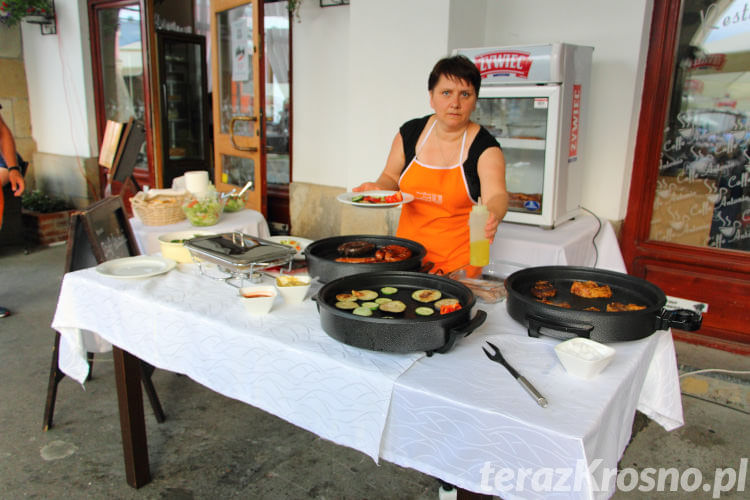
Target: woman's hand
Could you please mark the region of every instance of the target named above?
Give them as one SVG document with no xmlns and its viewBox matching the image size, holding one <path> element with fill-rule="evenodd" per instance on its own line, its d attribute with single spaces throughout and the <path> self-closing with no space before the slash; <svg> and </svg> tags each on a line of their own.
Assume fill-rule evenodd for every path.
<svg viewBox="0 0 750 500">
<path fill-rule="evenodd" d="M 496 215 L 490 212 L 487 222 L 485 226 L 485 237 L 489 240 L 491 244 L 494 240 L 500 220 L 496 216 Z"/>
<path fill-rule="evenodd" d="M 9 171 L 8 177 L 14 194 L 17 197 L 21 196 L 25 188 L 25 182 L 23 177 L 19 171 L 15 169 Z"/>
<path fill-rule="evenodd" d="M 352 189 L 353 192 L 372 191 L 378 190 L 382 190 L 382 189 L 377 183 L 371 182 L 366 182 Z"/>
</svg>

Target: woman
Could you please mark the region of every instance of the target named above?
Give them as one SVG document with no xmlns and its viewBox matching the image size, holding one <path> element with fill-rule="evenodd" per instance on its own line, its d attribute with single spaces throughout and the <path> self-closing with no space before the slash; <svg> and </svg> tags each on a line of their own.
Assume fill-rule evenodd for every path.
<svg viewBox="0 0 750 500">
<path fill-rule="evenodd" d="M 25 186 L 24 180 L 19 166 L 18 166 L 14 139 L 10 131 L 0 115 L 0 229 L 2 228 L 4 205 L 4 199 L 3 188 L 9 181 L 13 192 L 14 196 L 21 196 Z M 10 313 L 8 309 L 0 306 L 0 318 L 7 317 Z"/>
<path fill-rule="evenodd" d="M 414 201 L 403 205 L 396 236 L 420 242 L 427 250 L 425 261 L 435 263 L 434 271 L 447 273 L 469 264 L 469 213 L 480 197 L 491 213 L 484 232 L 491 242 L 494 238 L 498 224 L 505 214 L 508 206 L 508 195 L 506 189 L 504 156 L 495 138 L 484 128 L 469 119 L 476 106 L 481 80 L 480 72 L 466 56 L 454 56 L 441 59 L 436 63 L 428 79 L 429 101 L 434 114 L 406 122 L 395 136 L 384 170 L 375 183 L 368 182 L 356 187 L 353 191 L 380 190 L 397 190 L 414 195 Z"/>
</svg>

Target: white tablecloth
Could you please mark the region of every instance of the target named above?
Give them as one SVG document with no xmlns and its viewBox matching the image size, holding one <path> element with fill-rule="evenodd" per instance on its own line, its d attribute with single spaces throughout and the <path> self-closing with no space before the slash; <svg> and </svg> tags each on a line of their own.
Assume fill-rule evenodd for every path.
<svg viewBox="0 0 750 500">
<path fill-rule="evenodd" d="M 678 374 L 671 332 L 658 331 L 648 338 L 637 341 L 609 344 L 616 349 L 615 360 L 597 377 L 587 381 L 567 374 L 553 352 L 558 341 L 550 338 L 530 338 L 518 324 L 510 318 L 502 303 L 491 310 L 486 326 L 460 342 L 448 356 L 421 359 L 396 381 L 380 457 L 399 465 L 416 469 L 466 489 L 500 496 L 504 499 L 589 498 L 607 498 L 614 493 L 614 480 L 603 485 L 604 469 L 614 470 L 629 440 L 636 407 L 669 431 L 683 424 Z M 499 347 L 511 365 L 530 380 L 548 400 L 550 406 L 541 409 L 503 367 L 486 361 L 480 347 L 488 340 Z M 557 492 L 543 487 L 534 491 L 531 479 L 534 475 L 561 486 Z M 512 478 L 496 486 L 496 477 L 502 469 L 511 472 Z M 520 491 L 517 487 L 523 468 L 529 473 Z M 509 483 L 516 491 L 501 491 Z M 483 483 L 483 468 L 487 479 Z"/>
<path fill-rule="evenodd" d="M 163 234 L 182 231 L 197 230 L 219 233 L 239 231 L 249 235 L 264 238 L 270 237 L 270 233 L 267 222 L 261 213 L 254 210 L 247 209 L 237 212 L 229 212 L 223 213 L 218 223 L 212 226 L 202 227 L 196 227 L 186 220 L 173 224 L 161 226 L 148 226 L 143 224 L 141 220 L 133 216 L 130 221 L 139 250 L 143 254 L 152 254 L 160 252 L 158 237 Z"/>
<path fill-rule="evenodd" d="M 252 404 L 339 444 L 357 448 L 377 459 L 394 382 L 422 353 L 403 355 L 371 352 L 347 346 L 332 339 L 321 330 L 315 304 L 309 299 L 298 305 L 287 305 L 278 297 L 269 316 L 251 316 L 245 310 L 236 287 L 200 275 L 196 264 L 180 264 L 176 270 L 150 279 L 120 279 L 105 277 L 92 269 L 65 274 L 52 327 L 62 334 L 59 357 L 61 371 L 82 383 L 88 372 L 85 353 L 112 349 L 110 344 L 92 344 L 99 336 L 157 367 L 184 374 L 220 393 Z"/>
<path fill-rule="evenodd" d="M 477 306 L 489 313 L 487 322 L 470 336 L 460 340 L 449 354 L 431 356 L 374 353 L 345 346 L 326 336 L 313 303 L 309 300 L 298 306 L 284 305 L 279 298 L 269 316 L 255 317 L 246 315 L 233 287 L 196 274 L 195 264 L 185 264 L 164 275 L 142 280 L 121 280 L 103 277 L 91 268 L 65 275 L 52 327 L 62 333 L 60 369 L 82 382 L 85 377 L 86 330 L 99 332 L 104 338 L 157 367 L 183 373 L 211 389 L 263 409 L 331 441 L 443 479 L 471 491 L 484 491 L 484 485 L 505 498 L 548 498 L 551 492 L 512 492 L 496 491 L 493 477 L 483 483 L 483 470 L 511 469 L 550 470 L 559 475 L 561 467 L 578 468 L 584 473 L 577 488 L 572 475 L 565 498 L 604 498 L 612 494 L 612 484 L 597 487 L 605 468 L 615 468 L 628 440 L 636 407 L 668 429 L 682 425 L 682 412 L 674 348 L 670 333 L 663 330 L 639 341 L 617 344 L 615 360 L 598 378 L 586 381 L 569 376 L 557 361 L 552 347 L 559 341 L 548 338 L 528 338 L 524 328 L 507 315 L 504 303 Z M 487 360 L 479 345 L 489 339 L 501 348 L 510 362 L 549 399 L 549 408 L 540 408 L 503 367 Z M 593 473 L 593 482 L 589 481 L 589 463 Z"/>
<path fill-rule="evenodd" d="M 601 221 L 601 228 L 596 217 L 586 214 L 572 220 L 567 221 L 552 229 L 545 229 L 535 226 L 510 223 L 501 223 L 490 251 L 491 269 L 504 276 L 521 269 L 534 266 L 563 265 L 595 267 L 625 273 L 625 267 L 613 228 L 608 221 Z"/>
</svg>

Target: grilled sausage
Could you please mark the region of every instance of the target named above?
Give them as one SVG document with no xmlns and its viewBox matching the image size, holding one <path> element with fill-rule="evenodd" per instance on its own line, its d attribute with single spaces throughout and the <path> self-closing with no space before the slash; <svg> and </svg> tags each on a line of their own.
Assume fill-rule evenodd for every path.
<svg viewBox="0 0 750 500">
<path fill-rule="evenodd" d="M 371 254 L 375 249 L 375 244 L 361 240 L 354 240 L 339 245 L 337 248 L 338 254 L 347 257 L 359 257 Z"/>
</svg>

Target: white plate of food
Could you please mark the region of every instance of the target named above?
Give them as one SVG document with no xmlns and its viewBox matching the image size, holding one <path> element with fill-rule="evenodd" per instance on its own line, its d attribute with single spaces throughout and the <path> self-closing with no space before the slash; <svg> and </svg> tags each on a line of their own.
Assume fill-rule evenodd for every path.
<svg viewBox="0 0 750 500">
<path fill-rule="evenodd" d="M 162 274 L 168 272 L 176 266 L 176 261 L 158 256 L 139 255 L 138 256 L 122 258 L 104 262 L 95 267 L 96 271 L 105 276 L 116 278 L 126 279 L 145 278 Z"/>
<path fill-rule="evenodd" d="M 293 259 L 299 260 L 304 259 L 304 249 L 313 241 L 308 239 L 289 235 L 281 235 L 279 236 L 272 236 L 264 239 L 292 247 L 298 250 Z"/>
<path fill-rule="evenodd" d="M 343 193 L 337 196 L 337 200 L 343 203 L 359 207 L 376 208 L 381 208 L 397 206 L 404 203 L 408 203 L 414 200 L 413 194 L 403 193 L 399 191 L 379 190 L 374 191 L 352 192 Z"/>
</svg>

